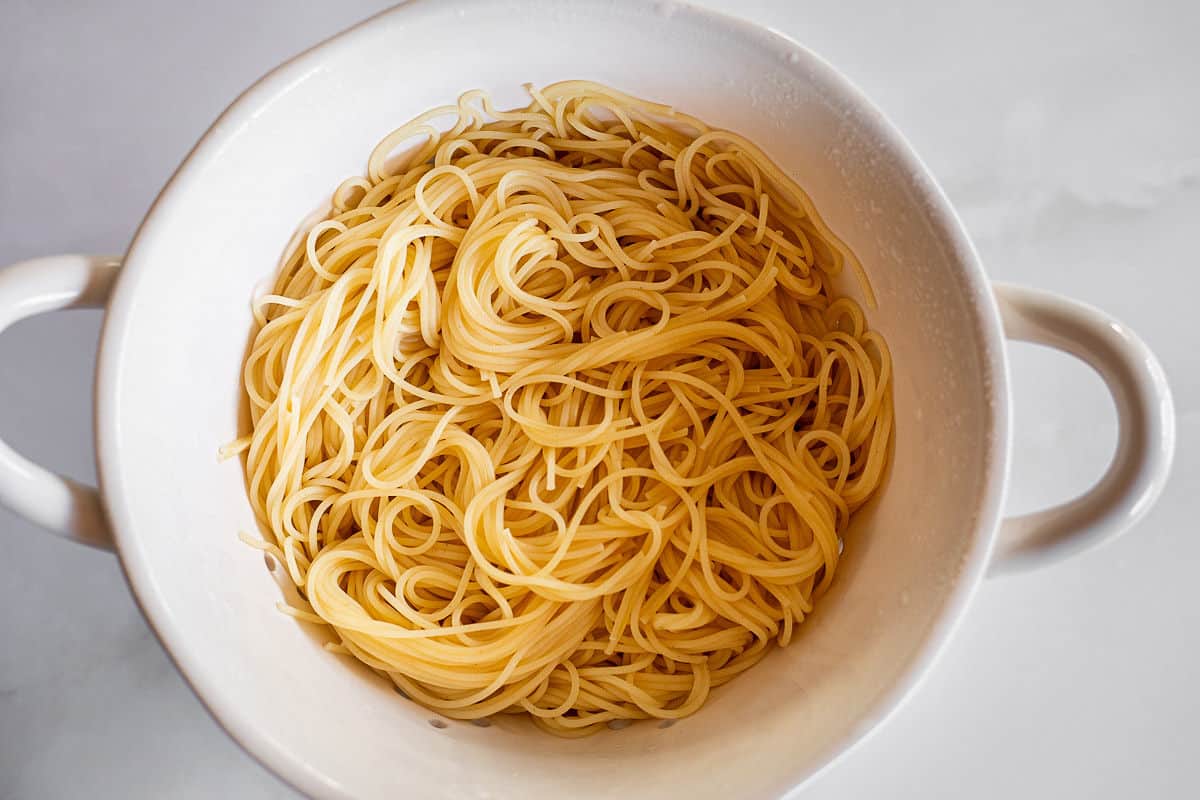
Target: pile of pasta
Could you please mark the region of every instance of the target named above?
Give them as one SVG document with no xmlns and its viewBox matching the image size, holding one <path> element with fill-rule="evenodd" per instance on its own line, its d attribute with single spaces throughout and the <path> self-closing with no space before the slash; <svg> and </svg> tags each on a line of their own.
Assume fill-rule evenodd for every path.
<svg viewBox="0 0 1200 800">
<path fill-rule="evenodd" d="M 774 644 L 786 645 L 835 575 L 847 521 L 880 485 L 892 426 L 890 359 L 886 345 L 854 301 L 833 291 L 834 276 L 858 264 L 791 179 L 748 140 L 673 110 L 591 82 L 569 81 L 534 90 L 526 107 L 502 112 L 477 90 L 387 135 L 371 156 L 365 176 L 346 180 L 333 195 L 332 212 L 297 240 L 271 293 L 256 302 L 258 329 L 243 372 L 253 429 L 233 450 L 244 450 L 249 493 L 271 551 L 282 563 L 304 599 L 290 613 L 332 628 L 343 651 L 385 675 L 413 700 L 454 719 L 521 713 L 560 735 L 580 735 L 623 719 L 683 717 L 697 710 L 712 690 L 759 662 Z"/>
</svg>

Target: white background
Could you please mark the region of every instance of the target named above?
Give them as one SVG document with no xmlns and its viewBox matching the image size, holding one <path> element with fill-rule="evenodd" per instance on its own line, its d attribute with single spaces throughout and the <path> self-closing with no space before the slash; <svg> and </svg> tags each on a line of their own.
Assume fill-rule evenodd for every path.
<svg viewBox="0 0 1200 800">
<path fill-rule="evenodd" d="M 1179 414 L 1179 448 L 1174 475 L 1159 505 L 1137 529 L 1115 544 L 1038 573 L 986 583 L 959 635 L 915 698 L 884 729 L 800 794 L 800 798 L 1200 797 L 1200 538 L 1196 519 L 1200 506 L 1200 250 L 1200 3 L 1053 0 L 788 3 L 762 1 L 712 4 L 791 34 L 848 73 L 904 130 L 962 213 L 993 277 L 1055 289 L 1108 309 L 1136 328 L 1161 355 L 1173 387 Z M 170 171 L 229 100 L 275 63 L 385 6 L 371 0 L 172 3 L 142 0 L 113 4 L 0 0 L 0 264 L 61 251 L 120 252 Z M 138 614 L 113 556 L 67 544 L 0 510 L 0 799 L 278 797 L 294 795 L 227 740 L 184 684 Z M 91 478 L 90 395 L 99 313 L 75 312 L 30 320 L 0 337 L 0 436 L 53 468 Z M 1097 377 L 1064 357 L 1022 346 L 1014 349 L 1017 441 L 1012 509 L 1029 510 L 1083 489 L 1101 473 L 1115 440 L 1114 413 Z"/>
</svg>

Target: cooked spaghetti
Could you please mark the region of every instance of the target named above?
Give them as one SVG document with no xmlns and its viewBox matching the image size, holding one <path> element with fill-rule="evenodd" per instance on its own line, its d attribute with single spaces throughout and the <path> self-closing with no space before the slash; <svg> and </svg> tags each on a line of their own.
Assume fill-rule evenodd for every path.
<svg viewBox="0 0 1200 800">
<path fill-rule="evenodd" d="M 526 712 L 540 726 L 568 736 L 631 718 L 679 718 L 697 710 L 712 691 L 790 640 L 834 577 L 848 519 L 879 487 L 892 425 L 890 360 L 884 340 L 868 327 L 859 305 L 834 291 L 831 280 L 855 258 L 819 218 L 806 195 L 751 142 L 673 110 L 593 83 L 572 81 L 532 90 L 528 107 L 502 112 L 477 90 L 392 132 L 372 152 L 365 177 L 349 178 L 333 194 L 331 214 L 296 239 L 272 293 L 256 301 L 257 333 L 243 371 L 253 430 L 230 450 L 245 450 L 249 495 L 268 541 L 308 605 L 291 613 L 332 628 L 343 651 L 385 675 L 412 699 L 453 719 Z"/>
</svg>

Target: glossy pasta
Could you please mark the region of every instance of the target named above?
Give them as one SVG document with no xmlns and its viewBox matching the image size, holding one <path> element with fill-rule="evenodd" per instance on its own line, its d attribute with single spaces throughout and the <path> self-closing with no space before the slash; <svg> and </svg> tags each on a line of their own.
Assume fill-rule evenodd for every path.
<svg viewBox="0 0 1200 800">
<path fill-rule="evenodd" d="M 501 112 L 479 91 L 423 115 L 385 138 L 370 157 L 366 176 L 349 179 L 334 192 L 331 213 L 296 241 L 272 293 L 256 302 L 258 329 L 243 371 L 253 430 L 232 449 L 244 449 L 250 499 L 274 552 L 309 605 L 291 613 L 332 627 L 343 651 L 376 669 L 417 702 L 460 720 L 520 712 L 560 735 L 581 735 L 617 719 L 682 717 L 698 709 L 712 691 L 791 639 L 835 574 L 846 522 L 880 485 L 892 423 L 890 361 L 885 343 L 852 300 L 835 294 L 830 279 L 855 262 L 796 185 L 745 138 L 595 83 L 570 81 L 535 90 L 527 108 Z"/>
</svg>

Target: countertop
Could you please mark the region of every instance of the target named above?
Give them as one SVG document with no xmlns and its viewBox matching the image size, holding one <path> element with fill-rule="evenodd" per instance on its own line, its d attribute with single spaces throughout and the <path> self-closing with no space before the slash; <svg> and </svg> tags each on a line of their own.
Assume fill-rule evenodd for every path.
<svg viewBox="0 0 1200 800">
<path fill-rule="evenodd" d="M 1053 289 L 1105 308 L 1138 330 L 1163 360 L 1176 397 L 1179 441 L 1174 474 L 1158 505 L 1138 527 L 1116 543 L 1030 575 L 986 581 L 955 641 L 918 693 L 884 728 L 805 789 L 798 798 L 1200 797 L 1200 606 L 1196 591 L 1200 551 L 1200 340 L 1196 331 L 1200 268 L 1200 3 L 1060 0 L 816 4 L 760 1 L 711 4 L 789 33 L 833 62 L 862 87 L 904 131 L 958 206 L 993 277 Z M 274 64 L 385 6 L 375 0 L 172 3 L 132 0 L 118 4 L 5 0 L 0 28 L 0 264 L 65 251 L 120 253 L 170 171 L 229 100 Z M 0 509 L 0 799 L 294 797 L 292 792 L 237 748 L 203 710 L 142 621 L 114 556 L 66 543 Z M 90 395 L 99 312 L 74 312 L 29 320 L 0 337 L 0 436 L 47 465 L 84 479 L 92 477 Z M 1098 378 L 1068 358 L 1019 345 L 1013 349 L 1016 441 L 1012 510 L 1031 510 L 1082 490 L 1102 472 L 1115 442 L 1115 414 Z"/>
</svg>

